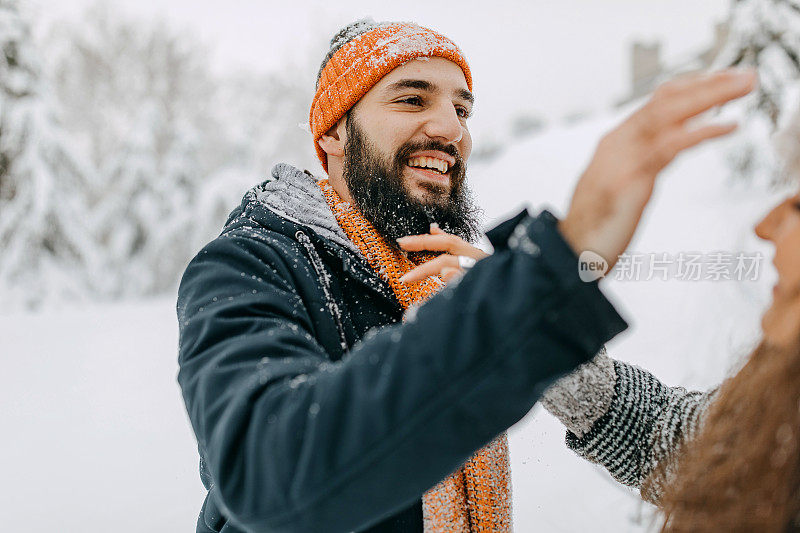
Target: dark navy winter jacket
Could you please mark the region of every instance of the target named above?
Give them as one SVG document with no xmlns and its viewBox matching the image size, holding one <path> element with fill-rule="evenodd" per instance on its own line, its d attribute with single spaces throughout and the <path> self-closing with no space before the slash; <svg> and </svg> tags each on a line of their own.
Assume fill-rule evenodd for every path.
<svg viewBox="0 0 800 533">
<path fill-rule="evenodd" d="M 402 322 L 403 310 L 390 289 L 357 254 L 294 217 L 282 216 L 263 203 L 264 184 L 247 194 L 220 235 L 193 258 L 182 279 L 178 295 L 180 385 L 199 448 L 202 480 L 208 491 L 197 526 L 197 532 L 422 532 L 421 495 L 459 466 L 478 449 L 522 418 L 552 381 L 589 359 L 626 325 L 594 283 L 582 283 L 578 277 L 577 258 L 559 234 L 554 217 L 545 211 L 534 218 L 523 212 L 488 233 L 496 251 Z"/>
</svg>

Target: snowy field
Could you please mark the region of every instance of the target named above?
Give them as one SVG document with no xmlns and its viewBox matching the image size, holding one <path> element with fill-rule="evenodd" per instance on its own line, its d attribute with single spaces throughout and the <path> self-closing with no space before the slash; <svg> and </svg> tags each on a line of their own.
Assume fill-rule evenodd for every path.
<svg viewBox="0 0 800 533">
<path fill-rule="evenodd" d="M 204 493 L 198 477 L 195 443 L 176 382 L 177 329 L 173 294 L 149 301 L 1 316 L 0 424 L 4 437 L 0 442 L 2 530 L 20 532 L 192 532 Z M 633 327 L 609 346 L 610 355 L 648 368 L 668 384 L 699 388 L 712 387 L 749 348 L 758 333 L 758 318 L 772 284 L 769 248 L 757 243 L 750 228 L 777 196 L 726 185 L 723 145 L 718 142 L 681 159 L 664 174 L 632 250 L 659 253 L 733 251 L 765 253 L 758 282 L 621 281 L 605 280 L 604 288 Z M 652 511 L 631 492 L 565 449 L 561 424 L 537 407 L 511 431 L 515 527 L 517 532 L 634 532 L 651 530 Z M 536 209 L 546 205 L 563 214 L 572 187 L 599 137 L 617 118 L 601 117 L 567 128 L 552 130 L 512 146 L 492 164 L 471 169 L 473 186 L 490 222 L 519 207 L 523 200 Z"/>
</svg>

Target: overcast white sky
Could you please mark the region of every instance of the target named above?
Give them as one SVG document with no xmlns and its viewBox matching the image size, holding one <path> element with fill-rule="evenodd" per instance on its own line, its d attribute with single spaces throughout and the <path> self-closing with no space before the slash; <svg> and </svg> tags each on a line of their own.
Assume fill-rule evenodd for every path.
<svg viewBox="0 0 800 533">
<path fill-rule="evenodd" d="M 243 67 L 257 69 L 274 68 L 290 60 L 313 57 L 316 64 L 324 55 L 324 44 L 339 27 L 360 17 L 371 16 L 377 20 L 413 20 L 441 31 L 459 43 L 471 65 L 478 100 L 473 124 L 479 123 L 485 132 L 501 126 L 514 111 L 525 110 L 553 120 L 575 112 L 603 108 L 627 92 L 630 44 L 634 39 L 662 41 L 664 54 L 669 63 L 711 43 L 714 23 L 726 19 L 730 0 L 468 0 L 441 2 L 420 0 L 380 3 L 371 0 L 302 1 L 298 0 L 228 0 L 224 2 L 196 0 L 105 0 L 117 10 L 138 17 L 159 16 L 201 38 L 215 51 L 212 61 L 219 68 Z M 95 0 L 31 0 L 38 5 L 40 20 L 48 21 L 76 17 Z"/>
</svg>

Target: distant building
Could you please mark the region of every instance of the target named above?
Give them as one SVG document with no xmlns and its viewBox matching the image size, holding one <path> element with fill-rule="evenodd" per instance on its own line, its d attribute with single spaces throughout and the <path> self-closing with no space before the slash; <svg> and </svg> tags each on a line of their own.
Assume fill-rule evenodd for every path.
<svg viewBox="0 0 800 533">
<path fill-rule="evenodd" d="M 673 65 L 664 65 L 661 56 L 661 42 L 652 43 L 634 42 L 631 49 L 631 68 L 630 93 L 617 104 L 623 105 L 648 94 L 657 86 L 660 81 L 678 74 L 706 69 L 711 66 L 728 39 L 729 29 L 727 21 L 715 24 L 715 32 L 714 39 L 710 47 L 698 53 L 693 54 Z"/>
<path fill-rule="evenodd" d="M 650 92 L 658 79 L 663 75 L 664 68 L 661 62 L 661 44 L 657 42 L 655 43 L 643 43 L 638 41 L 633 43 L 631 54 L 631 92 L 628 99 L 635 99 Z"/>
</svg>

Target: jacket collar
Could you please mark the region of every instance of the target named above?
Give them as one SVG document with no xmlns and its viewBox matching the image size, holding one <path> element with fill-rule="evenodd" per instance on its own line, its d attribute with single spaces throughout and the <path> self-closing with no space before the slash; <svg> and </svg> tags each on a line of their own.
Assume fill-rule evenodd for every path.
<svg viewBox="0 0 800 533">
<path fill-rule="evenodd" d="M 319 179 L 307 171 L 302 171 L 291 165 L 282 163 L 274 166 L 271 172 L 271 177 L 251 189 L 245 196 L 243 204 L 254 202 L 283 219 L 312 231 L 320 237 L 320 244 L 332 254 L 341 260 L 344 270 L 359 281 L 385 297 L 396 301 L 389 286 L 374 273 L 362 253 L 348 237 L 339 225 L 322 192 L 317 183 Z"/>
<path fill-rule="evenodd" d="M 270 178 L 253 188 L 250 192 L 255 200 L 279 216 L 311 229 L 320 236 L 341 246 L 363 259 L 361 252 L 347 237 L 345 233 L 338 224 L 317 183 L 319 179 L 307 171 L 302 171 L 291 165 L 282 163 L 275 165 L 272 169 Z"/>
</svg>

